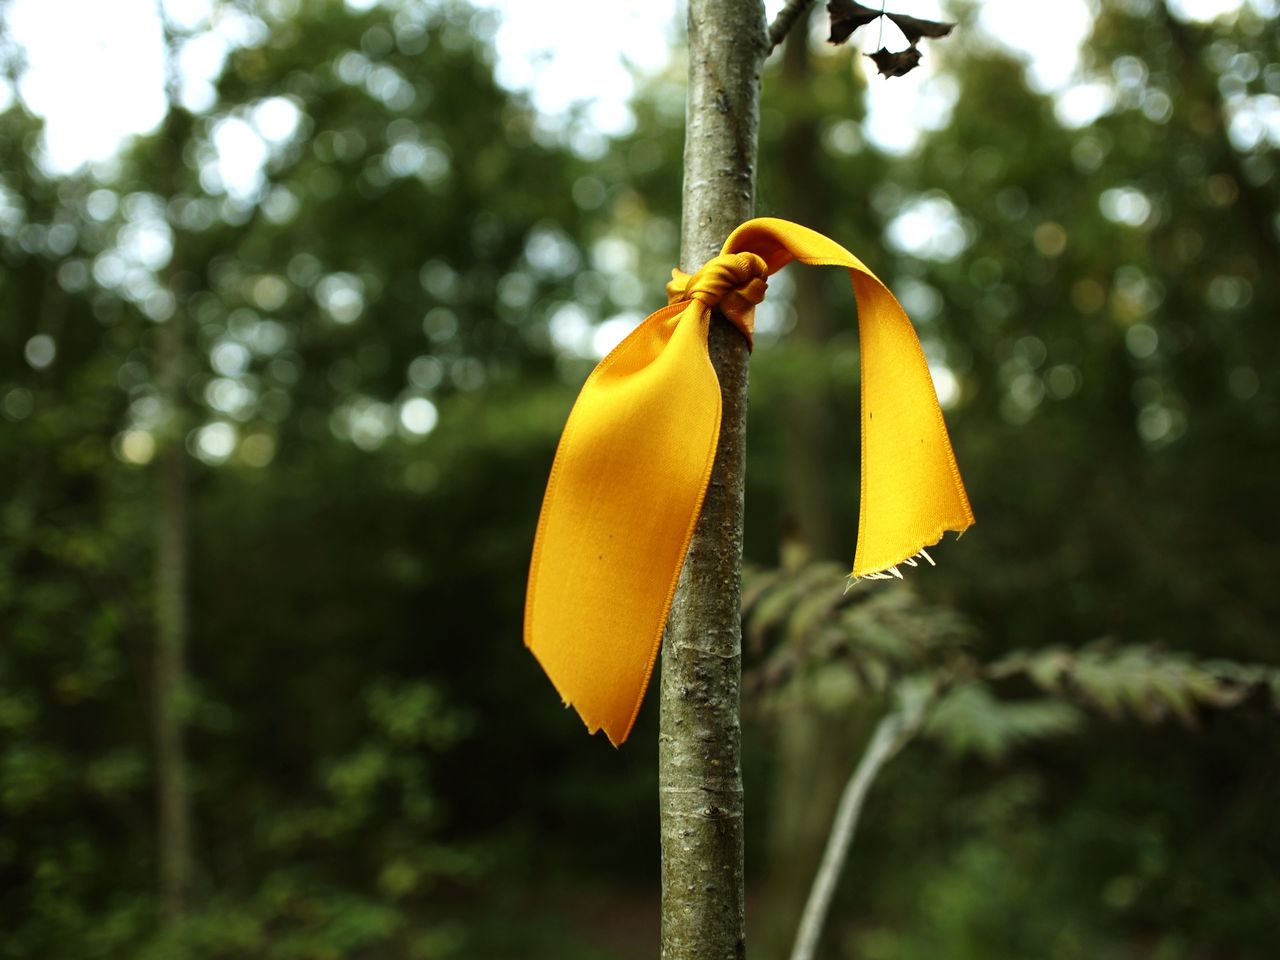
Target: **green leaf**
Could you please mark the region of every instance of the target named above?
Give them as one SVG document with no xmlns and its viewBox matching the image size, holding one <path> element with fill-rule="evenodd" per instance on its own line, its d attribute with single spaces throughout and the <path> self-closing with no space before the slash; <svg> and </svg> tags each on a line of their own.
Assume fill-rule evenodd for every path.
<svg viewBox="0 0 1280 960">
<path fill-rule="evenodd" d="M 937 741 L 953 756 L 975 754 L 989 761 L 999 759 L 1015 747 L 1031 742 L 1074 732 L 1080 725 L 1083 717 L 1074 706 L 1050 699 L 1004 701 L 994 696 L 984 683 L 967 683 L 943 695 L 934 708 L 924 730 L 925 735 Z"/>
</svg>

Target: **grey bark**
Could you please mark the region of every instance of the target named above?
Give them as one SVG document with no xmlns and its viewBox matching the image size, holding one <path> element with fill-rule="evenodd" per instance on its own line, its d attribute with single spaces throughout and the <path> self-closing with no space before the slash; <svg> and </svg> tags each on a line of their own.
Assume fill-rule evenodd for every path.
<svg viewBox="0 0 1280 960">
<path fill-rule="evenodd" d="M 813 0 L 791 0 L 775 17 L 768 30 L 768 37 L 770 49 L 776 47 L 786 39 L 791 30 L 799 24 L 803 27 L 807 22 L 806 14 Z"/>
<path fill-rule="evenodd" d="M 709 339 L 710 355 L 722 388 L 722 426 L 712 477 L 678 585 L 663 645 L 660 705 L 659 779 L 662 868 L 662 960 L 734 960 L 745 956 L 743 801 L 740 762 L 739 690 L 741 666 L 740 590 L 747 371 L 747 342 L 722 316 L 713 315 Z M 681 266 L 690 273 L 717 254 L 729 232 L 753 213 L 760 71 L 769 48 L 761 0 L 690 0 L 688 9 L 689 65 L 683 200 Z"/>
</svg>

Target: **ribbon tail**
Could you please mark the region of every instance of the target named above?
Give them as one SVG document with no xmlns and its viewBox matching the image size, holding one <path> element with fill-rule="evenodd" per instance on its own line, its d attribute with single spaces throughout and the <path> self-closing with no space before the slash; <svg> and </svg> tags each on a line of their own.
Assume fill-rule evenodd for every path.
<svg viewBox="0 0 1280 960">
<path fill-rule="evenodd" d="M 870 271 L 849 269 L 857 301 L 861 362 L 862 425 L 861 512 L 853 572 L 855 578 L 895 570 L 897 565 L 939 542 L 946 531 L 964 532 L 975 520 L 962 482 L 925 355 L 909 319 L 891 292 Z"/>
<path fill-rule="evenodd" d="M 566 703 L 575 708 L 592 733 L 601 728 L 615 746 L 625 740 L 635 722 L 656 658 L 677 581 L 709 481 L 720 426 L 721 404 L 719 385 L 707 351 L 708 310 L 694 300 L 657 310 L 597 366 L 582 388 L 561 437 L 538 524 L 527 592 L 524 639 Z"/>
<path fill-rule="evenodd" d="M 861 511 L 853 576 L 872 576 L 889 570 L 938 542 L 946 531 L 964 532 L 974 521 L 922 346 L 906 313 L 888 288 L 858 258 L 830 238 L 803 226 L 775 218 L 758 218 L 742 224 L 724 243 L 725 253 L 749 249 L 764 259 L 771 274 L 795 260 L 814 266 L 838 266 L 848 268 L 857 304 L 861 359 L 862 429 Z"/>
</svg>

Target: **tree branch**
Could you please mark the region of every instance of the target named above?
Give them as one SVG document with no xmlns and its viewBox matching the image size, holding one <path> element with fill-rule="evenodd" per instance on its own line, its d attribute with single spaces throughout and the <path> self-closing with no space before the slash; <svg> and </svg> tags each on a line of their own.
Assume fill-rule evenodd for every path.
<svg viewBox="0 0 1280 960">
<path fill-rule="evenodd" d="M 786 37 L 793 27 L 812 4 L 814 0 L 791 0 L 775 17 L 768 29 L 768 39 L 770 52 L 777 47 Z"/>
<path fill-rule="evenodd" d="M 932 690 L 906 690 L 897 708 L 883 717 L 876 727 L 866 750 L 847 784 L 840 801 L 826 848 L 803 912 L 790 960 L 813 960 L 836 886 L 843 869 L 870 786 L 886 764 L 914 735 L 922 723 L 926 707 L 932 701 Z"/>
</svg>

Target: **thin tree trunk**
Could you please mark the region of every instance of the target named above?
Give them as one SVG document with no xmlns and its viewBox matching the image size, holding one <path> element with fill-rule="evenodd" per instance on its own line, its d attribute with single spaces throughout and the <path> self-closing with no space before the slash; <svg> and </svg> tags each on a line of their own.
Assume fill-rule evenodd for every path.
<svg viewBox="0 0 1280 960">
<path fill-rule="evenodd" d="M 660 744 L 660 821 L 662 856 L 662 916 L 661 957 L 665 960 L 734 960 L 745 956 L 743 801 L 740 762 L 739 684 L 741 667 L 740 586 L 743 508 L 747 348 L 742 335 L 720 316 L 713 315 L 709 341 L 711 357 L 721 385 L 723 401 L 721 433 L 711 480 L 674 600 L 662 652 Z M 691 273 L 716 254 L 727 235 L 753 212 L 760 70 L 769 48 L 761 0 L 688 0 L 689 70 L 683 200 L 681 266 Z"/>
<path fill-rule="evenodd" d="M 156 328 L 154 377 L 170 416 L 160 440 L 155 467 L 153 602 L 155 632 L 153 658 L 153 732 L 156 754 L 158 894 L 162 926 L 177 927 L 189 908 L 193 871 L 190 799 L 184 743 L 189 551 L 189 489 L 185 444 L 185 339 L 184 304 L 176 277 L 171 276 L 169 285 L 178 302 L 173 314 Z M 175 196 L 183 163 L 181 147 L 188 129 L 188 119 L 178 103 L 177 37 L 162 2 L 156 2 L 167 54 L 166 83 L 168 109 L 164 125 L 164 196 Z M 177 273 L 177 235 L 170 271 Z"/>
<path fill-rule="evenodd" d="M 172 429 L 161 445 L 156 464 L 156 498 L 154 556 L 154 612 L 155 640 L 153 666 L 154 727 L 158 821 L 157 838 L 161 919 L 166 926 L 178 924 L 187 910 L 191 876 L 190 814 L 184 750 L 182 698 L 186 682 L 185 652 L 187 627 L 188 499 L 185 453 L 180 429 Z M 157 380 L 170 406 L 172 420 L 179 425 L 182 399 L 182 339 L 181 312 L 177 312 L 157 330 Z"/>
</svg>

